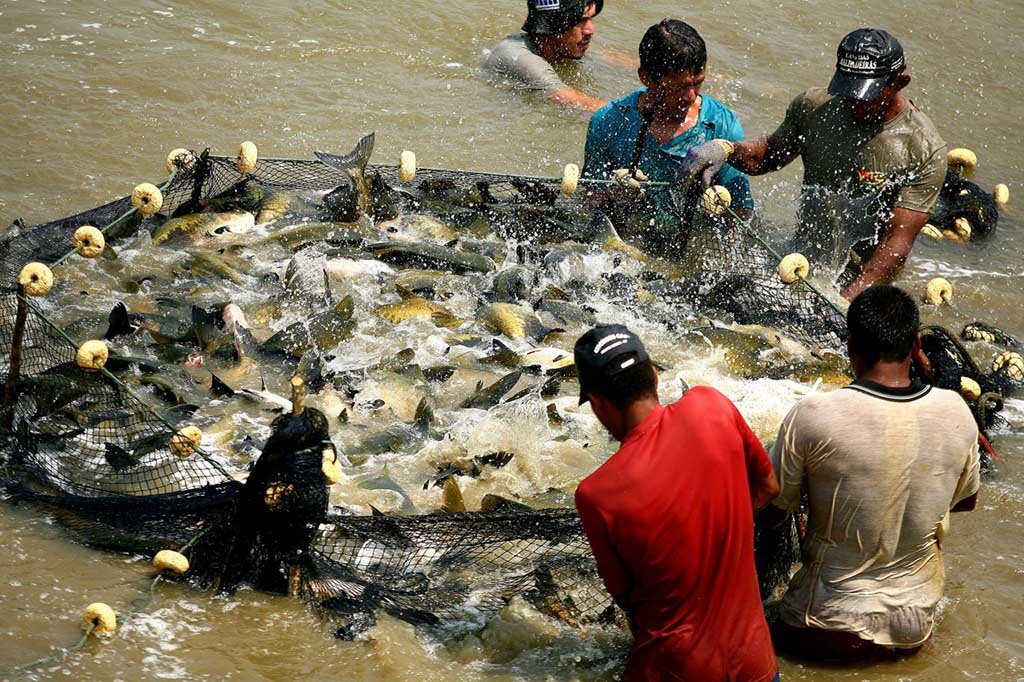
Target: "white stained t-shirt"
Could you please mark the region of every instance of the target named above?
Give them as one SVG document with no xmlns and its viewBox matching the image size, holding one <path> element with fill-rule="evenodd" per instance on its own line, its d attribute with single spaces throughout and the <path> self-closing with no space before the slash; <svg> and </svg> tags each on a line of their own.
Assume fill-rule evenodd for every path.
<svg viewBox="0 0 1024 682">
<path fill-rule="evenodd" d="M 509 35 L 497 45 L 487 57 L 483 66 L 485 70 L 498 77 L 510 81 L 523 88 L 550 94 L 567 87 L 549 62 L 540 55 L 539 50 L 530 36 L 525 33 Z"/>
<path fill-rule="evenodd" d="M 968 407 L 957 393 L 916 383 L 905 389 L 893 389 L 860 380 L 845 388 L 805 398 L 788 413 L 770 456 L 782 490 L 774 505 L 791 512 L 798 508 L 805 490 L 809 499 L 808 527 L 802 550 L 803 564 L 792 580 L 783 601 L 782 620 L 790 625 L 848 632 L 883 646 L 908 648 L 922 644 L 932 632 L 935 608 L 942 595 L 945 577 L 941 547 L 952 507 L 979 491 L 978 429 Z"/>
</svg>

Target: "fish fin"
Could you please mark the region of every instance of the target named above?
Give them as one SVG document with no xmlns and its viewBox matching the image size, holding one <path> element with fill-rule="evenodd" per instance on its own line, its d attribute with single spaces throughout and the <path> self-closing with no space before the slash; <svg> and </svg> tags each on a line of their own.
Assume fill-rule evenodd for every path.
<svg viewBox="0 0 1024 682">
<path fill-rule="evenodd" d="M 250 329 L 237 324 L 235 328 L 236 351 L 239 357 L 255 357 L 259 350 L 259 346 L 254 337 Z"/>
<path fill-rule="evenodd" d="M 113 307 L 108 317 L 108 328 L 104 336 L 105 339 L 112 339 L 118 336 L 131 334 L 136 329 L 132 326 L 126 305 L 119 301 Z"/>
<path fill-rule="evenodd" d="M 235 395 L 235 390 L 230 387 L 215 374 L 211 373 L 211 391 L 214 395 L 223 396 L 231 396 Z"/>
<path fill-rule="evenodd" d="M 602 212 L 598 211 L 594 213 L 591 223 L 592 236 L 592 240 L 598 243 L 604 243 L 608 238 L 613 238 L 621 241 L 616 229 L 609 217 Z"/>
<path fill-rule="evenodd" d="M 400 284 L 395 283 L 395 288 L 397 292 L 402 300 L 407 300 L 411 298 L 417 297 L 417 295 L 410 289 Z"/>
<path fill-rule="evenodd" d="M 104 457 L 109 466 L 116 471 L 122 471 L 131 467 L 138 463 L 137 459 L 125 449 L 111 443 L 104 443 L 105 450 Z"/>
<path fill-rule="evenodd" d="M 435 420 L 434 414 L 432 409 L 425 395 L 418 404 L 415 412 L 414 421 L 417 428 L 425 432 L 434 424 Z"/>
<path fill-rule="evenodd" d="M 335 313 L 346 319 L 351 319 L 354 312 L 354 302 L 351 295 L 346 295 L 334 308 Z"/>
<path fill-rule="evenodd" d="M 332 308 L 335 302 L 330 276 L 326 268 L 322 269 L 324 281 L 324 286 L 326 297 L 326 301 Z"/>
<path fill-rule="evenodd" d="M 372 505 L 368 505 L 371 511 L 371 516 L 386 516 L 386 514 L 378 509 L 373 505 L 371 504 Z"/>
<path fill-rule="evenodd" d="M 462 493 L 454 476 L 450 476 L 444 480 L 443 487 L 443 500 L 441 508 L 443 512 L 452 513 L 463 513 L 467 511 L 464 499 Z"/>
<path fill-rule="evenodd" d="M 368 163 L 374 147 L 375 137 L 373 132 L 361 139 L 352 152 L 343 156 L 317 151 L 313 153 L 319 161 L 330 168 L 341 171 L 346 171 L 352 169 L 364 170 Z"/>
<path fill-rule="evenodd" d="M 446 248 L 454 248 L 459 245 L 459 240 L 460 239 L 456 238 L 451 240 L 443 245 Z"/>
<path fill-rule="evenodd" d="M 539 343 L 545 343 L 549 337 L 556 334 L 560 334 L 566 331 L 564 328 L 548 328 L 544 327 L 542 331 L 543 332 L 540 336 L 538 340 Z"/>
<path fill-rule="evenodd" d="M 191 319 L 194 332 L 199 345 L 202 350 L 208 350 L 210 344 L 216 328 L 216 319 L 206 310 L 198 306 L 193 304 L 191 311 Z"/>
</svg>

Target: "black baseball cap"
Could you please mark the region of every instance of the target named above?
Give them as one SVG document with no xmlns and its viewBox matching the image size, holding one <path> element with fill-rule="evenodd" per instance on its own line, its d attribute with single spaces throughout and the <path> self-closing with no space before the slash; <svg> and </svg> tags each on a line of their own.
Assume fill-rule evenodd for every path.
<svg viewBox="0 0 1024 682">
<path fill-rule="evenodd" d="M 828 88 L 828 94 L 866 101 L 871 101 L 877 98 L 884 87 L 892 81 L 892 77 L 905 69 L 905 61 L 903 49 L 898 40 L 884 30 L 865 28 L 861 28 L 846 35 L 838 47 L 836 71 Z"/>
<path fill-rule="evenodd" d="M 602 11 L 604 0 L 527 0 L 528 10 L 528 17 L 522 28 L 524 32 L 534 35 L 556 35 L 564 33 L 570 29 L 582 19 L 587 7 L 591 4 L 595 5 L 595 17 Z"/>
<path fill-rule="evenodd" d="M 651 360 L 641 340 L 625 326 L 614 324 L 595 327 L 579 338 L 574 346 L 574 357 L 579 376 L 580 386 L 579 405 L 588 402 L 587 392 L 593 388 L 607 384 L 610 380 L 630 367 Z"/>
</svg>

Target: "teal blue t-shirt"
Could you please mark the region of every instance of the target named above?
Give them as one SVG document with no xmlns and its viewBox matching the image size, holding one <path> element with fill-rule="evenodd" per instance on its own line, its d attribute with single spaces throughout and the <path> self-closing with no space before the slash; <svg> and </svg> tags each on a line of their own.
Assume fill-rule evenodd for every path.
<svg viewBox="0 0 1024 682">
<path fill-rule="evenodd" d="M 595 113 L 590 121 L 586 143 L 583 177 L 605 179 L 616 169 L 629 167 L 642 123 L 638 108 L 639 97 L 647 88 L 641 88 L 625 97 L 613 101 Z M 670 182 L 674 180 L 682 160 L 690 149 L 707 141 L 718 138 L 735 141 L 744 139 L 744 131 L 735 114 L 723 104 L 704 94 L 697 122 L 693 127 L 664 145 L 660 145 L 649 133 L 645 136 L 644 146 L 638 167 L 653 181 Z M 748 176 L 729 165 L 725 165 L 715 182 L 730 190 L 733 208 L 752 209 L 754 204 L 750 191 Z M 649 194 L 650 199 L 660 206 L 664 197 L 656 196 L 667 192 Z"/>
</svg>

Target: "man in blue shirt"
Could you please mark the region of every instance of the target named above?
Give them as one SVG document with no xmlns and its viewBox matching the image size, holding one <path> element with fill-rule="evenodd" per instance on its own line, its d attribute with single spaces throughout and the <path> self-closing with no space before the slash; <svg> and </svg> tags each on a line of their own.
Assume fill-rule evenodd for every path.
<svg viewBox="0 0 1024 682">
<path fill-rule="evenodd" d="M 639 46 L 640 65 L 638 76 L 644 87 L 623 98 L 611 102 L 593 115 L 587 135 L 583 176 L 596 179 L 621 178 L 627 187 L 631 184 L 621 169 L 638 168 L 652 181 L 673 182 L 684 158 L 691 148 L 713 139 L 742 140 L 745 133 L 735 114 L 723 104 L 701 92 L 706 76 L 707 51 L 704 41 L 694 28 L 679 20 L 666 19 L 647 30 Z M 726 187 L 730 191 L 733 209 L 748 212 L 753 209 L 748 177 L 727 164 L 718 174 L 715 183 Z M 672 199 L 668 191 L 656 188 L 647 194 L 648 209 L 653 208 L 657 239 L 670 239 L 670 232 L 678 227 L 672 219 Z M 630 215 L 627 235 L 640 230 L 651 241 L 651 210 L 640 211 L 634 206 L 625 213 Z M 640 192 L 634 191 L 633 197 L 638 200 Z"/>
</svg>

